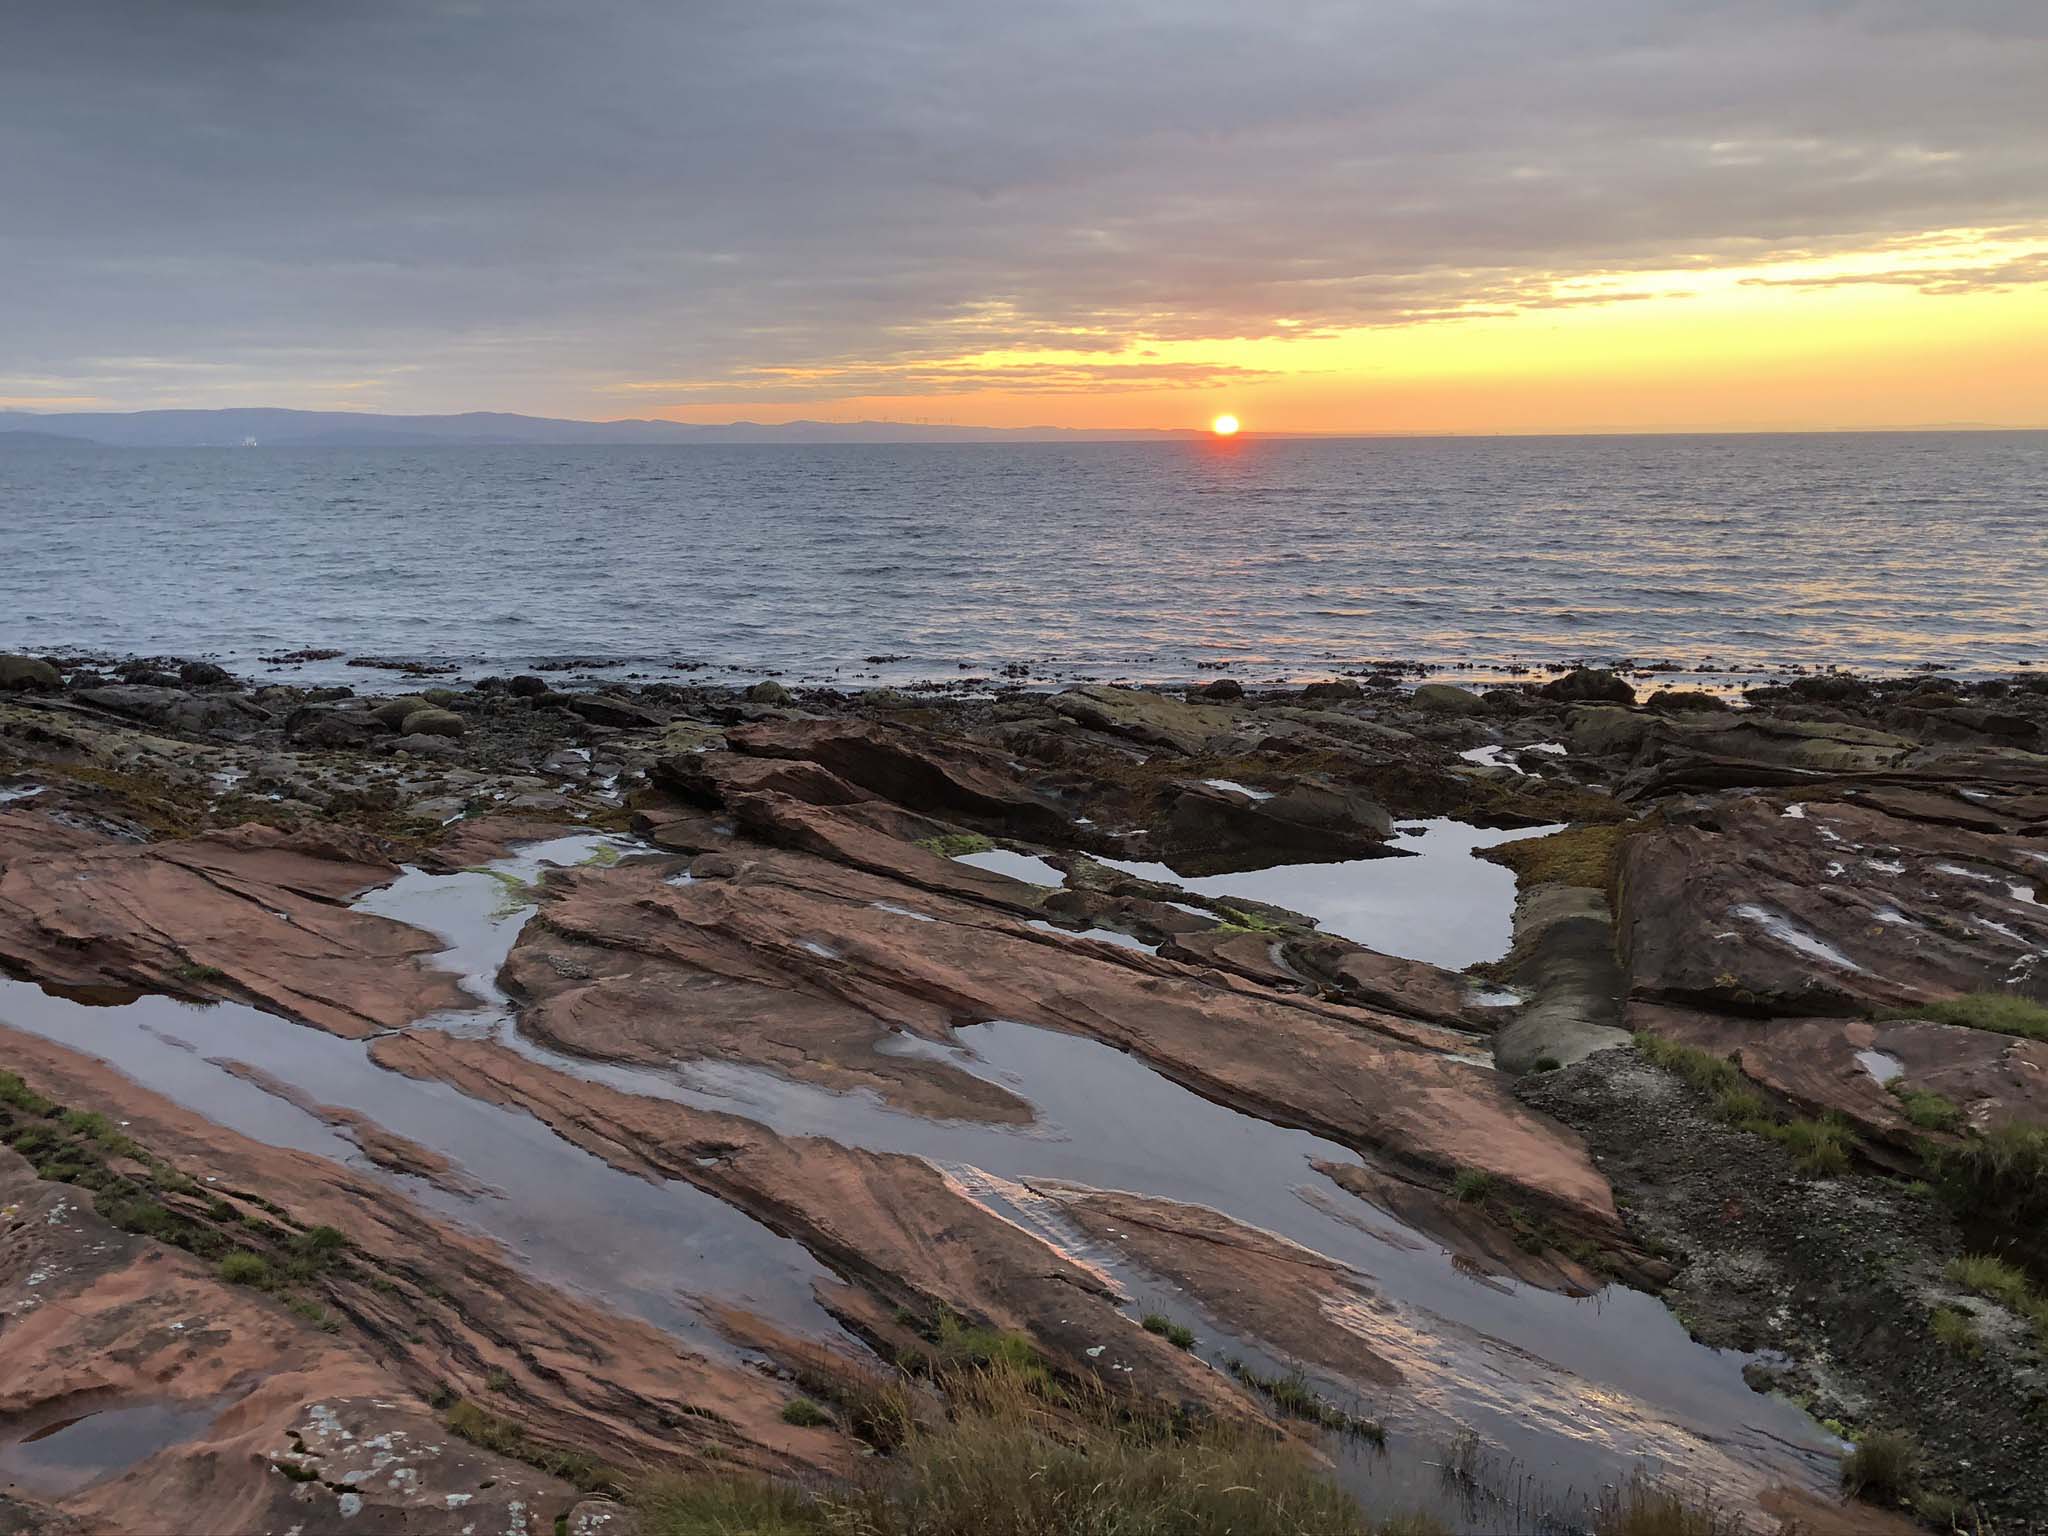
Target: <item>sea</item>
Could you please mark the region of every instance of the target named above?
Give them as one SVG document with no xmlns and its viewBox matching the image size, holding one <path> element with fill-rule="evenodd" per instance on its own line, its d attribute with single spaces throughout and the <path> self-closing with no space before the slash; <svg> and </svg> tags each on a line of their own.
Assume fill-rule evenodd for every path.
<svg viewBox="0 0 2048 1536">
<path fill-rule="evenodd" d="M 363 658 L 422 660 L 471 676 L 537 669 L 676 680 L 784 679 L 844 686 L 1210 679 L 1278 684 L 1404 665 L 1413 674 L 1515 678 L 1585 660 L 1657 669 L 1676 681 L 1730 684 L 1816 667 L 1979 675 L 2048 665 L 2048 432 L 1924 432 L 1879 434 L 1325 439 L 910 445 L 268 447 L 143 449 L 0 441 L 0 650 L 208 657 L 257 675 L 364 681 Z M 304 651 L 340 652 L 316 661 L 264 660 Z"/>
</svg>

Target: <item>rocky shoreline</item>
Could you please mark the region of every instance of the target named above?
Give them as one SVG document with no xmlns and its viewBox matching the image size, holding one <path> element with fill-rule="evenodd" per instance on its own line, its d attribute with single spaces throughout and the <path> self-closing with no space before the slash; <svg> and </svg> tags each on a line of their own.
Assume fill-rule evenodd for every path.
<svg viewBox="0 0 2048 1536">
<path fill-rule="evenodd" d="M 1553 1522 L 1592 1522 L 1566 1489 L 1682 1470 L 1756 1527 L 2048 1529 L 2041 1351 L 2048 1338 L 2048 966 L 2048 679 L 1806 677 L 1730 701 L 1589 672 L 1482 692 L 1387 674 L 1287 689 L 996 689 L 980 697 L 663 683 L 564 692 L 536 674 L 396 695 L 240 681 L 208 662 L 0 660 L 0 967 L 1 1338 L 19 1368 L 0 1392 L 0 1469 L 50 1425 L 169 1402 L 206 1415 L 67 1491 L 0 1473 L 0 1528 L 140 1529 L 171 1498 L 225 1530 L 515 1527 L 621 1531 L 630 1472 L 735 1467 L 820 1486 L 879 1448 L 858 1407 L 878 1374 L 924 1382 L 961 1336 L 1008 1339 L 1056 1380 L 1293 1435 L 1300 1392 L 1369 1409 L 1385 1447 L 1357 1490 L 1471 1530 L 1494 1528 L 1416 1471 L 1473 1435 Z M 1833 1506 L 1837 1441 L 1885 1430 L 1918 1443 L 1911 1484 Z M 731 1264 L 631 1255 L 653 1219 L 701 1224 Z M 1641 1292 L 1662 1292 L 1700 1343 L 1755 1352 L 1748 1379 L 1694 1344 Z M 1449 967 L 1404 951 L 1402 920 L 1446 939 Z M 1139 1322 L 1143 1305 L 1185 1318 L 1191 1349 Z M 784 1418 L 796 1394 L 826 1403 L 819 1424 Z M 573 1177 L 588 1210 L 541 1196 Z M 178 998 L 190 1025 L 145 1010 Z"/>
</svg>

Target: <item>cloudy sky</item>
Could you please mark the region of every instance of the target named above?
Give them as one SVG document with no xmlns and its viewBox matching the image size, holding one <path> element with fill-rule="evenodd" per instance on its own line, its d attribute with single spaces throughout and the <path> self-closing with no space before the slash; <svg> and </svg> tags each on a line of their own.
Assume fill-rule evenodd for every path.
<svg viewBox="0 0 2048 1536">
<path fill-rule="evenodd" d="M 41 410 L 263 404 L 401 411 L 508 409 L 587 417 L 923 419 L 1004 424 L 1189 425 L 1228 408 L 1270 429 L 1495 430 L 2048 422 L 2048 5 L 2041 0 L 1043 0 L 999 7 L 970 0 L 0 0 L 0 404 Z"/>
</svg>

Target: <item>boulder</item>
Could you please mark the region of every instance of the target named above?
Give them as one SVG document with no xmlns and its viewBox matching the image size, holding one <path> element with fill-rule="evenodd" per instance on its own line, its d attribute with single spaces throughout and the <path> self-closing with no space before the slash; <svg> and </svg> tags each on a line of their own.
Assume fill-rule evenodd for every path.
<svg viewBox="0 0 2048 1536">
<path fill-rule="evenodd" d="M 451 737 L 421 732 L 401 736 L 389 743 L 387 750 L 449 762 L 462 760 L 463 751 Z"/>
<path fill-rule="evenodd" d="M 1356 700 L 1363 697 L 1363 690 L 1356 682 L 1346 679 L 1313 682 L 1303 688 L 1301 696 L 1305 701 L 1319 702 Z"/>
<path fill-rule="evenodd" d="M 353 709 L 343 710 L 312 706 L 299 709 L 288 718 L 285 729 L 287 737 L 298 745 L 317 748 L 338 749 L 358 748 L 389 736 L 391 728 L 369 711 Z"/>
<path fill-rule="evenodd" d="M 738 873 L 738 865 L 730 855 L 714 852 L 708 852 L 697 856 L 689 866 L 688 873 L 693 880 L 711 880 L 731 878 Z"/>
<path fill-rule="evenodd" d="M 534 674 L 515 675 L 510 681 L 509 690 L 513 696 L 525 698 L 535 698 L 550 692 L 550 687 L 546 680 Z"/>
<path fill-rule="evenodd" d="M 597 694 L 555 695 L 571 711 L 593 724 L 614 728 L 657 727 L 665 723 L 666 717 L 654 709 L 618 694 L 601 693 Z"/>
<path fill-rule="evenodd" d="M 845 782 L 904 807 L 1008 835 L 1065 839 L 1071 834 L 1072 813 L 1015 778 L 1007 762 L 989 751 L 873 720 L 758 722 L 728 731 L 731 748 L 747 756 L 808 760 Z"/>
<path fill-rule="evenodd" d="M 1586 706 L 1571 710 L 1568 717 L 1567 736 L 1573 754 L 1584 757 L 1631 756 L 1650 735 L 1661 728 L 1654 717 L 1631 710 L 1612 706 Z"/>
<path fill-rule="evenodd" d="M 1242 699 L 1245 693 L 1243 686 L 1235 679 L 1219 678 L 1191 691 L 1190 696 L 1215 702 L 1230 702 Z"/>
<path fill-rule="evenodd" d="M 1487 712 L 1489 707 L 1481 697 L 1464 688 L 1442 683 L 1424 683 L 1416 687 L 1412 695 L 1413 702 L 1417 707 L 1434 712 L 1473 715 Z"/>
<path fill-rule="evenodd" d="M 788 689 L 781 684 L 771 680 L 764 680 L 749 687 L 746 692 L 746 698 L 751 702 L 763 704 L 787 704 L 791 696 Z"/>
<path fill-rule="evenodd" d="M 453 738 L 462 736 L 467 731 L 467 721 L 460 715 L 441 707 L 429 707 L 415 710 L 405 716 L 400 727 L 400 734 L 404 737 L 423 735 Z"/>
<path fill-rule="evenodd" d="M 421 695 L 407 695 L 382 700 L 372 706 L 370 711 L 375 717 L 394 730 L 402 728 L 404 721 L 413 713 L 435 707 Z"/>
<path fill-rule="evenodd" d="M 1140 690 L 1094 685 L 1062 691 L 1050 700 L 1055 711 L 1081 724 L 1149 746 L 1194 756 L 1214 748 L 1227 734 L 1233 719 L 1212 705 L 1194 705 L 1183 699 Z"/>
<path fill-rule="evenodd" d="M 1637 701 L 1634 688 L 1610 670 L 1583 668 L 1575 669 L 1537 689 L 1540 697 L 1569 702 L 1632 705 Z"/>
<path fill-rule="evenodd" d="M 47 661 L 19 654 L 0 654 L 0 689 L 15 691 L 44 691 L 57 689 L 62 683 L 61 673 Z"/>
<path fill-rule="evenodd" d="M 79 701 L 100 709 L 164 729 L 201 732 L 244 719 L 242 713 L 223 700 L 197 697 L 181 689 L 144 684 L 111 684 L 103 687 L 81 690 L 74 695 Z"/>
<path fill-rule="evenodd" d="M 234 679 L 228 671 L 214 663 L 203 661 L 190 661 L 182 664 L 179 670 L 179 680 L 186 687 L 209 687 L 233 683 Z"/>
</svg>

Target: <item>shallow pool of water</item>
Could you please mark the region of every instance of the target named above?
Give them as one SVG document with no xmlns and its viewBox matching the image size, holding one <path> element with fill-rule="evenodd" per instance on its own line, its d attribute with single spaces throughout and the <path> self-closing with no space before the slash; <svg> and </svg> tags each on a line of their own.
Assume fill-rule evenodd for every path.
<svg viewBox="0 0 2048 1536">
<path fill-rule="evenodd" d="M 1390 845 L 1412 856 L 1279 866 L 1217 876 L 1184 878 L 1162 863 L 1102 858 L 1099 862 L 1146 879 L 1176 883 L 1187 890 L 1211 897 L 1240 896 L 1283 907 L 1316 919 L 1320 929 L 1389 954 L 1422 960 L 1454 970 L 1503 956 L 1510 946 L 1517 877 L 1505 867 L 1472 856 L 1480 850 L 1557 831 L 1554 825 L 1523 829 L 1484 829 L 1443 818 L 1398 827 Z"/>
<path fill-rule="evenodd" d="M 125 1470 L 168 1447 L 198 1435 L 215 1417 L 219 1404 L 150 1403 L 100 1409 L 46 1424 L 0 1446 L 0 1488 L 15 1487 L 43 1497 L 62 1497 Z"/>
</svg>

